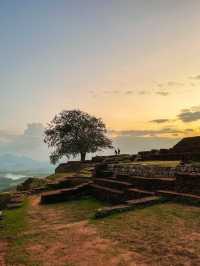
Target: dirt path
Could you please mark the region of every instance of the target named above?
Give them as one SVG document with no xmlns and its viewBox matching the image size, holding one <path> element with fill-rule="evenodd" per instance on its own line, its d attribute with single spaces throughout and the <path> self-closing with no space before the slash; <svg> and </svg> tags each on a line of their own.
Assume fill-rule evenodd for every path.
<svg viewBox="0 0 200 266">
<path fill-rule="evenodd" d="M 5 241 L 1 240 L 0 241 L 0 266 L 6 266 L 5 259 L 6 252 L 7 248 L 7 243 Z"/>
<path fill-rule="evenodd" d="M 87 220 L 71 223 L 67 223 L 62 211 L 60 209 L 52 208 L 46 208 L 45 206 L 39 205 L 39 198 L 35 196 L 31 198 L 31 205 L 29 213 L 30 230 L 24 233 L 31 239 L 26 246 L 26 250 L 32 261 L 39 261 L 40 265 L 49 266 L 102 266 L 106 265 L 113 266 L 146 266 L 143 259 L 139 254 L 122 249 L 117 247 L 117 244 L 109 240 L 101 238 L 95 228 L 95 227 L 89 224 Z"/>
</svg>

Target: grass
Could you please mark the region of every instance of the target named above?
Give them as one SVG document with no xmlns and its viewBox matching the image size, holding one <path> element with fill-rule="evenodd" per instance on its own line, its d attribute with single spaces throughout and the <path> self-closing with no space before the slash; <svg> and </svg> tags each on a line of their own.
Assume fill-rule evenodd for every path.
<svg viewBox="0 0 200 266">
<path fill-rule="evenodd" d="M 85 220 L 89 220 L 91 225 L 94 226 L 101 237 L 113 240 L 114 243 L 117 243 L 117 247 L 126 249 L 140 254 L 148 265 L 164 266 L 193 265 L 195 266 L 200 265 L 200 208 L 198 207 L 174 203 L 168 203 L 155 205 L 147 208 L 135 210 L 120 214 L 115 214 L 109 217 L 99 220 L 92 219 L 97 209 L 105 206 L 100 202 L 91 197 L 86 197 L 81 199 L 63 203 L 48 205 L 39 205 L 36 209 L 26 200 L 21 208 L 15 210 L 5 211 L 5 217 L 1 224 L 0 233 L 1 237 L 7 239 L 9 243 L 9 251 L 7 255 L 7 265 L 16 265 L 39 266 L 43 265 L 38 256 L 32 257 L 29 249 L 27 248 L 38 244 L 45 249 L 50 245 L 59 241 L 63 241 L 66 249 L 70 244 L 68 230 L 73 230 L 65 228 L 61 231 L 57 231 L 57 225 L 65 225 Z M 56 254 L 58 257 L 63 255 Z M 74 265 L 69 263 L 68 265 Z"/>
<path fill-rule="evenodd" d="M 3 213 L 4 217 L 2 221 L 0 223 L 1 226 L 0 229 L 1 236 L 12 239 L 25 229 L 27 224 L 26 214 L 27 210 L 28 202 L 26 199 L 21 207 L 13 210 L 5 210 Z"/>
<path fill-rule="evenodd" d="M 22 206 L 22 207 L 12 210 L 5 210 L 4 213 L 4 217 L 2 221 L 0 223 L 0 234 L 1 238 L 7 241 L 9 245 L 8 244 L 9 252 L 7 253 L 6 260 L 7 265 L 22 265 L 33 266 L 33 264 L 28 262 L 28 256 L 25 251 L 24 253 L 23 246 L 25 241 L 25 237 L 21 237 L 20 235 L 27 229 L 28 223 L 27 218 L 28 200 L 25 200 Z"/>
<path fill-rule="evenodd" d="M 148 165 L 153 165 L 163 167 L 174 167 L 179 166 L 177 165 L 181 162 L 179 161 L 143 161 L 145 162 L 140 162 L 130 163 L 133 164 Z"/>
<path fill-rule="evenodd" d="M 94 215 L 96 211 L 104 206 L 102 203 L 94 198 L 90 197 L 83 197 L 83 198 L 79 200 L 75 200 L 63 203 L 54 204 L 52 205 L 47 205 L 43 207 L 47 209 L 47 211 L 56 209 L 57 211 L 62 212 L 63 215 L 62 220 L 64 216 L 65 221 L 69 223 L 76 222 L 88 219 L 93 218 Z"/>
<path fill-rule="evenodd" d="M 58 180 L 68 176 L 69 176 L 69 177 L 73 174 L 75 173 L 58 173 L 50 175 L 47 177 L 47 180 Z"/>
<path fill-rule="evenodd" d="M 148 265 L 160 265 L 164 266 L 175 265 L 200 265 L 200 210 L 198 207 L 194 207 L 173 203 L 169 203 L 165 204 L 162 204 L 121 214 L 116 214 L 102 220 L 91 221 L 98 229 L 102 237 L 109 238 L 119 243 L 119 245 L 130 250 L 138 253 L 145 257 Z"/>
<path fill-rule="evenodd" d="M 57 240 L 57 230 L 52 230 L 54 223 L 67 225 L 66 224 L 80 221 L 90 219 L 98 208 L 102 207 L 102 204 L 93 198 L 88 197 L 80 199 L 80 200 L 50 205 L 39 205 L 36 212 L 30 205 L 29 199 L 25 201 L 22 207 L 17 209 L 4 211 L 4 219 L 0 223 L 0 237 L 8 242 L 8 250 L 6 258 L 6 265 L 42 266 L 43 265 L 39 257 L 32 258 L 28 249 L 27 251 L 27 246 L 29 247 L 36 244 L 46 245 Z M 44 225 L 48 227 L 49 223 L 49 228 L 48 232 L 44 231 L 40 231 L 40 226 Z M 73 266 L 71 263 L 65 265 Z"/>
</svg>

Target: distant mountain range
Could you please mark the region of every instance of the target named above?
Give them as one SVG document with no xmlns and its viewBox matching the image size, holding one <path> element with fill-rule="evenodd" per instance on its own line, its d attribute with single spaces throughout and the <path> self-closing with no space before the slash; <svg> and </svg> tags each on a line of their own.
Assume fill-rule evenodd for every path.
<svg viewBox="0 0 200 266">
<path fill-rule="evenodd" d="M 6 154 L 4 155 L 0 155 L 0 191 L 6 190 L 15 186 L 21 183 L 27 179 L 29 177 L 35 177 L 46 176 L 51 173 L 54 172 L 55 167 L 46 162 L 37 161 L 27 157 L 23 156 L 18 156 L 10 154 Z"/>
<path fill-rule="evenodd" d="M 8 190 L 14 187 L 23 182 L 28 178 L 26 177 L 25 177 L 14 180 L 10 178 L 7 178 L 0 176 L 0 192 L 6 190 Z"/>
<path fill-rule="evenodd" d="M 46 173 L 51 172 L 54 168 L 50 163 L 46 162 L 37 161 L 32 159 L 28 157 L 22 156 L 18 156 L 10 154 L 6 154 L 4 155 L 0 155 L 0 172 L 7 173 L 5 172 L 18 173 L 16 172 L 25 173 Z"/>
</svg>

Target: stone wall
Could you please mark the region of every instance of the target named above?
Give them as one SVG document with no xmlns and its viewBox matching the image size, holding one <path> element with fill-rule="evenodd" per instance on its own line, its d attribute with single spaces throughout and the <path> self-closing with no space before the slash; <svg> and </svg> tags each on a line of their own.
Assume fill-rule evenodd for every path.
<svg viewBox="0 0 200 266">
<path fill-rule="evenodd" d="M 111 164 L 107 166 L 108 171 L 112 171 L 115 176 L 119 175 L 138 176 L 146 177 L 161 178 L 168 178 L 175 177 L 176 171 L 177 170 L 173 167 L 162 167 L 154 165 L 150 165 L 132 164 Z"/>
</svg>

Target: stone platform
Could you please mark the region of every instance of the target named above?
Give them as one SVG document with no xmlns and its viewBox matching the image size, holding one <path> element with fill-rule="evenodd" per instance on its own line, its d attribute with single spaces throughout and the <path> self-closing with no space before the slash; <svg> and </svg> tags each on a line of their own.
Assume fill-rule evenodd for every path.
<svg viewBox="0 0 200 266">
<path fill-rule="evenodd" d="M 50 185 L 54 190 L 49 192 L 43 193 L 41 197 L 41 203 L 45 204 L 64 201 L 74 199 L 84 195 L 91 195 L 97 199 L 109 204 L 111 207 L 101 210 L 104 216 L 106 214 L 119 211 L 123 211 L 135 208 L 148 206 L 160 202 L 171 200 L 185 200 L 199 202 L 200 196 L 200 174 L 194 173 L 193 174 L 182 171 L 180 167 L 162 167 L 154 165 L 144 165 L 132 163 L 105 163 L 105 161 L 102 163 L 97 163 L 90 181 L 86 179 L 83 184 L 79 184 L 69 187 L 68 181 L 63 181 L 62 183 Z"/>
</svg>

